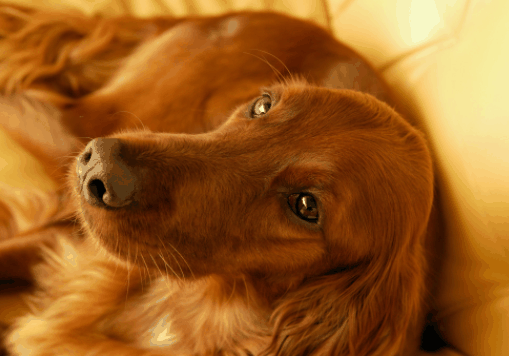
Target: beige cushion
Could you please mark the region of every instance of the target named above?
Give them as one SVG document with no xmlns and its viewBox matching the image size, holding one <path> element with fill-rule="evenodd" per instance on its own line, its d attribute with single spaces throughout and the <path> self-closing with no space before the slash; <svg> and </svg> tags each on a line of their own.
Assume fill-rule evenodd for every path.
<svg viewBox="0 0 509 356">
<path fill-rule="evenodd" d="M 440 278 L 440 287 L 437 295 L 441 330 L 451 345 L 469 355 L 500 356 L 509 354 L 509 67 L 509 0 L 278 0 L 272 1 L 236 0 L 81 0 L 19 0 L 14 3 L 42 7 L 73 7 L 89 13 L 116 15 L 129 13 L 141 16 L 160 15 L 212 14 L 241 9 L 271 9 L 310 19 L 330 29 L 337 37 L 353 46 L 383 72 L 386 78 L 406 101 L 410 109 L 423 121 L 436 155 L 444 198 L 447 225 L 445 266 Z M 19 185 L 39 185 L 48 189 L 52 188 L 34 161 L 17 149 L 13 150 L 12 143 L 0 134 L 0 180 Z"/>
</svg>

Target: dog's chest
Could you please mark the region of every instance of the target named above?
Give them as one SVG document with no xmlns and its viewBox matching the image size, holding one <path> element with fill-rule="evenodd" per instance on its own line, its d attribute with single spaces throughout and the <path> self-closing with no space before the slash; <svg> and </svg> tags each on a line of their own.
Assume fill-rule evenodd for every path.
<svg viewBox="0 0 509 356">
<path fill-rule="evenodd" d="M 212 354 L 217 350 L 229 350 L 242 354 L 247 350 L 256 355 L 268 341 L 267 315 L 253 312 L 260 309 L 251 308 L 247 302 L 233 293 L 229 295 L 222 295 L 215 284 L 205 280 L 186 285 L 171 281 L 160 279 L 151 286 L 146 292 L 128 299 L 125 305 L 109 326 L 114 336 L 135 342 L 136 346 L 146 349 L 151 348 L 164 348 L 171 352 L 186 354 Z"/>
</svg>

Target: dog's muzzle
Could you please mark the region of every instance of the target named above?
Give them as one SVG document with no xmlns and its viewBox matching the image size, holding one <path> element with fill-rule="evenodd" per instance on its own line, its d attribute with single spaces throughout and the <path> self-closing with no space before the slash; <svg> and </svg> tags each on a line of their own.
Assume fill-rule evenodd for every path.
<svg viewBox="0 0 509 356">
<path fill-rule="evenodd" d="M 140 180 L 135 173 L 135 169 L 127 163 L 123 154 L 125 151 L 122 140 L 113 138 L 98 138 L 89 142 L 83 152 L 77 158 L 77 164 L 78 190 L 88 203 L 95 206 L 106 208 L 117 208 L 124 207 L 132 203 L 135 193 L 139 188 Z"/>
</svg>

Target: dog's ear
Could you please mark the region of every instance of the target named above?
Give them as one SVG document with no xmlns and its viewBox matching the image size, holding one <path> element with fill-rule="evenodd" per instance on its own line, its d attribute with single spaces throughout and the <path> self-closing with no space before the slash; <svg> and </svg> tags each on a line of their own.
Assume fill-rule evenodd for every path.
<svg viewBox="0 0 509 356">
<path fill-rule="evenodd" d="M 427 244 L 433 232 L 431 217 L 434 195 L 433 168 L 430 154 L 422 134 L 395 115 L 387 107 L 378 105 L 381 114 L 368 123 L 370 127 L 378 127 L 382 121 L 384 129 L 371 134 L 367 130 L 363 148 L 369 153 L 355 158 L 355 164 L 343 165 L 358 182 L 343 182 L 343 187 L 350 186 L 355 197 L 347 209 L 341 213 L 341 222 L 328 230 L 332 235 L 325 237 L 333 247 L 329 250 L 333 262 L 329 267 L 340 266 L 351 249 L 343 243 L 364 241 L 370 245 L 366 252 L 347 268 L 305 282 L 294 291 L 284 296 L 273 314 L 274 328 L 273 340 L 268 355 L 311 355 L 315 356 L 350 355 L 360 356 L 404 354 L 413 342 L 414 351 L 418 349 L 428 283 Z M 338 246 L 334 247 L 333 243 L 342 243 L 344 247 Z M 336 251 L 340 256 L 333 255 L 332 251 Z"/>
<path fill-rule="evenodd" d="M 425 267 L 422 251 L 414 246 L 413 251 L 404 251 L 391 255 L 389 259 L 381 259 L 311 281 L 284 299 L 273 314 L 275 329 L 272 343 L 267 351 L 267 355 L 311 355 L 315 356 L 322 355 L 386 355 L 397 354 L 406 343 L 409 330 L 420 330 L 420 319 L 424 289 Z"/>
<path fill-rule="evenodd" d="M 318 83 L 322 86 L 333 89 L 351 89 L 371 94 L 382 101 L 392 105 L 394 100 L 389 88 L 373 68 L 362 59 L 353 57 L 353 58 L 343 60 L 330 64 L 324 74 L 323 79 Z"/>
</svg>

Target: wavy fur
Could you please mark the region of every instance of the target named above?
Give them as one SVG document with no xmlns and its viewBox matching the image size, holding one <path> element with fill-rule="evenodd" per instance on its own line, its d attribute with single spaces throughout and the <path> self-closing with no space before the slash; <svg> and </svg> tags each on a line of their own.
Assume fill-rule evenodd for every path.
<svg viewBox="0 0 509 356">
<path fill-rule="evenodd" d="M 429 292 L 427 244 L 435 232 L 433 168 L 424 136 L 387 105 L 363 91 L 391 98 L 384 84 L 359 56 L 313 24 L 270 13 L 239 13 L 207 18 L 165 19 L 117 19 L 89 18 L 78 13 L 40 12 L 6 6 L 0 7 L 0 89 L 13 100 L 26 100 L 48 124 L 42 140 L 30 140 L 37 133 L 2 123 L 25 148 L 36 153 L 56 182 L 66 182 L 62 190 L 43 199 L 47 209 L 36 214 L 36 205 L 24 204 L 24 213 L 15 212 L 18 206 L 10 197 L 2 200 L 0 232 L 14 242 L 22 236 L 40 237 L 36 259 L 27 266 L 38 291 L 30 298 L 31 312 L 12 325 L 5 342 L 11 355 L 265 355 L 270 356 L 325 355 L 405 355 L 417 350 Z M 108 210 L 88 204 L 76 182 L 75 160 L 61 157 L 73 157 L 91 138 L 108 135 L 121 140 L 124 157 L 130 157 L 146 171 L 137 202 L 141 210 Z M 319 199 L 320 219 L 316 225 L 298 219 L 285 200 L 293 192 L 309 191 Z M 248 119 L 261 86 L 273 101 L 268 114 L 258 120 Z M 23 254 L 7 249 L 12 261 Z M 316 85 L 335 83 L 339 90 Z M 71 224 L 73 210 L 79 223 Z"/>
</svg>

